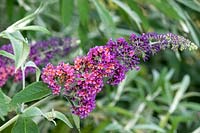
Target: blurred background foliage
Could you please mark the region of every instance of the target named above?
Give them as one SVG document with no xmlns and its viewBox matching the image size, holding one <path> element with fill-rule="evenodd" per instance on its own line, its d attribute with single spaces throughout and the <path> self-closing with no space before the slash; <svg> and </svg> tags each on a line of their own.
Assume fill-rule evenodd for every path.
<svg viewBox="0 0 200 133">
<path fill-rule="evenodd" d="M 199 50 L 192 52 L 187 51 L 175 54 L 169 50 L 157 54 L 148 62 L 141 64 L 141 68 L 140 72 L 130 71 L 125 80 L 118 86 L 113 87 L 105 86 L 105 88 L 98 97 L 97 103 L 97 107 L 89 117 L 81 121 L 81 129 L 83 133 L 123 132 L 149 133 L 153 132 L 189 133 L 200 127 L 200 98 L 200 77 L 200 54 Z M 68 61 L 72 61 L 74 56 L 86 54 L 89 48 L 99 45 L 103 45 L 111 38 L 115 39 L 119 37 L 123 37 L 128 38 L 131 33 L 141 34 L 145 32 L 152 32 L 165 33 L 170 32 L 184 36 L 192 41 L 199 46 L 200 42 L 200 0 L 43 0 L 46 5 L 42 12 L 36 18 L 33 23 L 39 25 L 46 27 L 52 34 L 48 36 L 42 33 L 36 32 L 22 32 L 32 42 L 53 37 L 63 37 L 67 36 L 76 38 L 82 40 L 76 52 L 71 53 L 71 56 L 63 57 Z M 40 5 L 41 0 L 1 0 L 0 9 L 0 32 L 13 23 L 34 11 Z M 43 120 L 35 119 L 39 124 L 42 133 L 52 133 L 77 132 L 75 129 L 71 130 L 61 122 L 57 121 L 57 127 Z M 60 98 L 55 101 L 49 101 L 47 105 L 42 106 L 42 110 L 50 110 L 53 105 L 56 109 L 65 112 L 69 115 L 69 108 L 66 108 L 66 102 Z M 0 39 L 0 45 L 8 43 L 7 40 Z M 5 132 L 10 132 L 8 128 Z"/>
</svg>

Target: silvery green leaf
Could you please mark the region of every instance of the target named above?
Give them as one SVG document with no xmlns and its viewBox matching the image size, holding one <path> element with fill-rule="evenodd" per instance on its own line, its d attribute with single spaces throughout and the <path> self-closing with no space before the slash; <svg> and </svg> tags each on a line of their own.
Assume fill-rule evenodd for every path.
<svg viewBox="0 0 200 133">
<path fill-rule="evenodd" d="M 19 28 L 14 28 L 17 30 L 28 30 L 39 31 L 43 32 L 47 34 L 50 34 L 50 32 L 45 28 L 41 26 L 33 25 L 29 26 L 27 26 Z"/>
<path fill-rule="evenodd" d="M 0 55 L 4 56 L 13 60 L 15 59 L 14 55 L 6 51 L 2 50 L 0 50 Z"/>
<path fill-rule="evenodd" d="M 11 42 L 13 48 L 15 60 L 15 66 L 16 70 L 20 68 L 25 62 L 29 55 L 30 49 L 30 47 L 26 40 L 24 38 L 19 31 L 17 31 L 13 33 L 8 33 L 6 32 L 7 37 L 8 37 Z"/>
<path fill-rule="evenodd" d="M 62 121 L 66 124 L 71 128 L 73 128 L 72 124 L 71 123 L 68 119 L 63 113 L 57 111 L 53 111 L 55 112 L 55 118 L 56 118 Z"/>
</svg>

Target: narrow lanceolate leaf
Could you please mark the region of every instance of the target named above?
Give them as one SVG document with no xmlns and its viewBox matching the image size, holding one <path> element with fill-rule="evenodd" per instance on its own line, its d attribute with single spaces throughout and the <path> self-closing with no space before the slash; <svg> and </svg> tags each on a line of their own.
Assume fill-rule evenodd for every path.
<svg viewBox="0 0 200 133">
<path fill-rule="evenodd" d="M 132 10 L 136 12 L 141 19 L 142 23 L 141 24 L 144 29 L 144 31 L 148 31 L 148 30 L 150 26 L 148 19 L 143 13 L 143 10 L 138 6 L 140 5 L 136 3 L 138 2 L 131 0 L 126 0 L 128 5 Z"/>
<path fill-rule="evenodd" d="M 178 2 L 194 10 L 198 12 L 200 12 L 200 7 L 199 9 L 200 5 L 200 2 L 196 0 L 177 0 Z"/>
<path fill-rule="evenodd" d="M 181 83 L 179 90 L 177 91 L 172 103 L 170 107 L 169 112 L 171 114 L 175 111 L 180 101 L 184 95 L 185 92 L 189 85 L 190 81 L 190 77 L 188 75 L 184 76 L 184 77 Z"/>
<path fill-rule="evenodd" d="M 16 65 L 15 68 L 16 66 L 16 70 L 22 66 L 24 64 L 28 57 L 30 52 L 30 47 L 28 43 L 29 42 L 23 42 L 23 47 L 22 52 L 20 58 L 20 59 Z"/>
<path fill-rule="evenodd" d="M 11 33 L 14 32 L 15 32 L 15 28 L 18 28 L 19 29 L 24 27 L 32 21 L 34 20 L 37 15 L 42 9 L 43 7 L 44 9 L 44 4 L 41 4 L 40 6 L 36 11 L 29 15 L 21 19 L 10 26 L 5 30 Z"/>
<path fill-rule="evenodd" d="M 112 123 L 108 124 L 105 128 L 106 131 L 114 132 L 115 131 L 122 131 L 123 130 L 123 126 L 117 121 L 113 121 Z"/>
<path fill-rule="evenodd" d="M 76 128 L 80 131 L 80 119 L 77 115 L 73 114 L 72 115 Z"/>
<path fill-rule="evenodd" d="M 117 113 L 121 115 L 126 116 L 130 118 L 134 116 L 133 115 L 132 112 L 129 111 L 123 108 L 115 106 L 114 107 L 112 106 L 108 106 L 103 109 L 110 112 L 112 112 Z"/>
<path fill-rule="evenodd" d="M 6 51 L 2 50 L 0 50 L 0 55 L 4 56 L 13 60 L 15 59 L 14 55 Z"/>
<path fill-rule="evenodd" d="M 199 38 L 195 31 L 194 27 L 193 27 L 189 21 L 189 18 L 191 21 L 191 19 L 187 12 L 185 12 L 186 16 L 188 20 L 185 20 L 187 26 L 194 41 L 197 45 L 200 45 L 199 40 Z"/>
<path fill-rule="evenodd" d="M 29 85 L 23 90 L 22 90 L 16 94 L 13 98 L 11 102 L 11 107 L 14 107 L 19 104 L 24 103 L 30 102 L 36 100 L 38 100 L 47 96 L 51 94 L 51 89 L 49 89 L 47 85 L 45 83 L 41 82 L 35 82 Z"/>
<path fill-rule="evenodd" d="M 56 118 L 62 121 L 71 128 L 73 128 L 72 124 L 70 122 L 66 116 L 62 113 L 57 111 L 54 111 L 55 115 L 55 119 Z"/>
<path fill-rule="evenodd" d="M 9 111 L 9 103 L 11 99 L 2 92 L 1 87 L 0 89 L 0 116 L 1 120 L 5 121 L 3 120 L 5 120 L 4 117 L 5 116 L 6 116 Z"/>
<path fill-rule="evenodd" d="M 85 0 L 77 0 L 77 5 L 80 18 L 81 23 L 84 25 L 86 25 L 88 21 L 89 13 L 89 8 L 88 10 L 89 6 L 89 1 Z"/>
<path fill-rule="evenodd" d="M 138 27 L 140 30 L 141 31 L 142 30 L 141 27 L 141 20 L 139 16 L 135 11 L 131 10 L 131 8 L 129 6 L 122 2 L 118 0 L 112 0 L 113 2 L 124 10 L 136 23 Z"/>
<path fill-rule="evenodd" d="M 191 102 L 182 102 L 180 105 L 184 107 L 193 111 L 200 111 L 200 104 L 199 103 Z"/>
<path fill-rule="evenodd" d="M 175 9 L 174 11 L 173 5 L 169 4 L 171 1 L 176 2 L 173 0 L 150 0 L 146 1 L 148 4 L 152 4 L 154 6 L 163 13 L 170 18 L 177 20 L 181 19 L 180 18 L 180 16 L 179 16 L 177 11 Z"/>
<path fill-rule="evenodd" d="M 11 132 L 12 133 L 39 133 L 39 131 L 38 127 L 34 121 L 30 118 L 28 117 L 24 117 L 20 116 L 16 122 Z"/>
<path fill-rule="evenodd" d="M 41 72 L 39 68 L 38 68 L 34 62 L 30 61 L 25 64 L 25 68 L 23 69 L 26 69 L 28 67 L 32 67 L 36 68 L 36 80 L 38 83 L 40 76 Z"/>
<path fill-rule="evenodd" d="M 61 14 L 61 19 L 63 24 L 67 26 L 70 22 L 72 20 L 73 12 L 74 1 L 72 0 L 60 0 L 60 4 Z"/>
<path fill-rule="evenodd" d="M 134 126 L 134 130 L 135 129 L 145 130 L 144 131 L 146 130 L 151 131 L 149 130 L 157 131 L 161 133 L 165 133 L 165 130 L 164 129 L 159 127 L 158 125 L 152 124 L 140 124 L 142 125 L 138 125 Z"/>
<path fill-rule="evenodd" d="M 13 33 L 8 33 L 6 32 L 7 37 L 8 37 L 11 42 L 14 52 L 15 62 L 15 66 L 16 70 L 22 66 L 28 57 L 30 51 L 30 47 L 27 42 L 26 42 L 24 38 L 19 31 L 17 31 Z"/>
<path fill-rule="evenodd" d="M 88 38 L 88 28 L 84 25 L 80 23 L 78 30 L 79 37 L 81 41 L 80 46 L 84 51 L 85 49 L 85 45 L 87 44 Z"/>
<path fill-rule="evenodd" d="M 45 27 L 34 25 L 30 25 L 32 26 L 27 26 L 19 28 L 14 28 L 17 30 L 28 30 L 39 31 L 43 32 L 47 34 L 51 34 L 50 33 Z"/>
<path fill-rule="evenodd" d="M 92 0 L 92 1 L 94 4 L 96 8 L 101 20 L 105 27 L 105 28 L 104 30 L 108 38 L 110 38 L 114 32 L 115 28 L 115 26 L 112 18 L 110 14 L 109 13 L 109 12 L 102 3 L 101 3 L 97 0 Z"/>
</svg>

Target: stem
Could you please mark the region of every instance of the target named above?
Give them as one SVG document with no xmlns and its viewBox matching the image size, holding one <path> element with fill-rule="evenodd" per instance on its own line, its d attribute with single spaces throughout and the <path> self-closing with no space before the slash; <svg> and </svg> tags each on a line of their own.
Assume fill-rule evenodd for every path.
<svg viewBox="0 0 200 133">
<path fill-rule="evenodd" d="M 22 74 L 22 90 L 26 89 L 25 88 L 25 69 L 22 64 L 21 68 Z M 21 110 L 19 111 L 23 112 L 24 110 L 24 103 L 22 103 L 21 106 Z"/>
<path fill-rule="evenodd" d="M 23 66 L 21 67 L 22 73 L 22 88 L 24 91 L 25 85 L 25 70 Z"/>
<path fill-rule="evenodd" d="M 5 123 L 5 124 L 0 127 L 0 133 L 2 131 L 13 123 L 18 119 L 19 115 L 14 116 L 12 119 L 11 119 Z M 33 107 L 34 107 L 38 106 L 42 104 L 46 101 L 54 97 L 49 96 L 35 103 L 29 107 L 24 110 L 25 111 Z"/>
<path fill-rule="evenodd" d="M 53 98 L 55 98 L 51 95 L 35 103 L 26 109 L 25 110 L 25 111 L 31 108 L 31 107 L 35 107 L 40 105 L 44 103 L 44 102 L 49 100 Z"/>
<path fill-rule="evenodd" d="M 4 130 L 6 128 L 13 123 L 18 119 L 19 115 L 17 115 L 11 119 L 3 125 L 0 127 L 0 132 Z"/>
</svg>

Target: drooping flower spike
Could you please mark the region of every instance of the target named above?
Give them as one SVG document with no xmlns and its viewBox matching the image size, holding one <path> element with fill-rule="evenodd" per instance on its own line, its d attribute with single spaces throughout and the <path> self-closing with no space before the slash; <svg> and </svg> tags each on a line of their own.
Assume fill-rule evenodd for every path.
<svg viewBox="0 0 200 133">
<path fill-rule="evenodd" d="M 52 58 L 53 60 L 55 56 L 59 56 L 60 57 L 65 55 L 70 52 L 73 48 L 77 46 L 76 40 L 71 38 L 62 38 L 64 39 L 58 38 L 52 38 L 49 40 L 45 41 L 41 41 L 31 44 L 31 48 L 29 56 L 29 60 L 33 61 L 38 67 L 42 67 L 46 65 Z M 1 87 L 5 84 L 9 77 L 15 76 L 14 77 L 14 81 L 16 82 L 21 81 L 22 77 L 22 73 L 21 70 L 17 70 L 16 74 L 15 71 L 14 61 L 6 57 L 0 55 L 0 87 Z M 0 50 L 4 50 L 8 52 L 13 54 L 12 44 L 8 44 L 0 47 Z M 26 74 L 35 72 L 35 69 L 31 67 L 28 67 L 25 72 Z"/>
<path fill-rule="evenodd" d="M 125 78 L 125 74 L 130 70 L 134 69 L 139 70 L 140 57 L 145 61 L 149 59 L 151 55 L 153 55 L 164 49 L 169 48 L 173 50 L 182 50 L 187 49 L 192 50 L 197 49 L 197 46 L 190 41 L 181 36 L 176 35 L 171 33 L 165 34 L 150 33 L 146 33 L 138 36 L 134 34 L 131 35 L 129 41 L 127 41 L 123 38 L 120 38 L 115 41 L 109 40 L 105 46 L 97 46 L 90 49 L 87 55 L 75 58 L 73 65 L 66 64 L 62 62 L 58 66 L 54 66 L 50 63 L 43 69 L 42 78 L 45 83 L 47 83 L 52 90 L 53 94 L 57 95 L 61 93 L 73 102 L 71 109 L 74 114 L 78 115 L 82 118 L 87 117 L 92 110 L 94 110 L 96 105 L 95 102 L 96 95 L 102 90 L 104 84 L 117 85 Z"/>
</svg>

